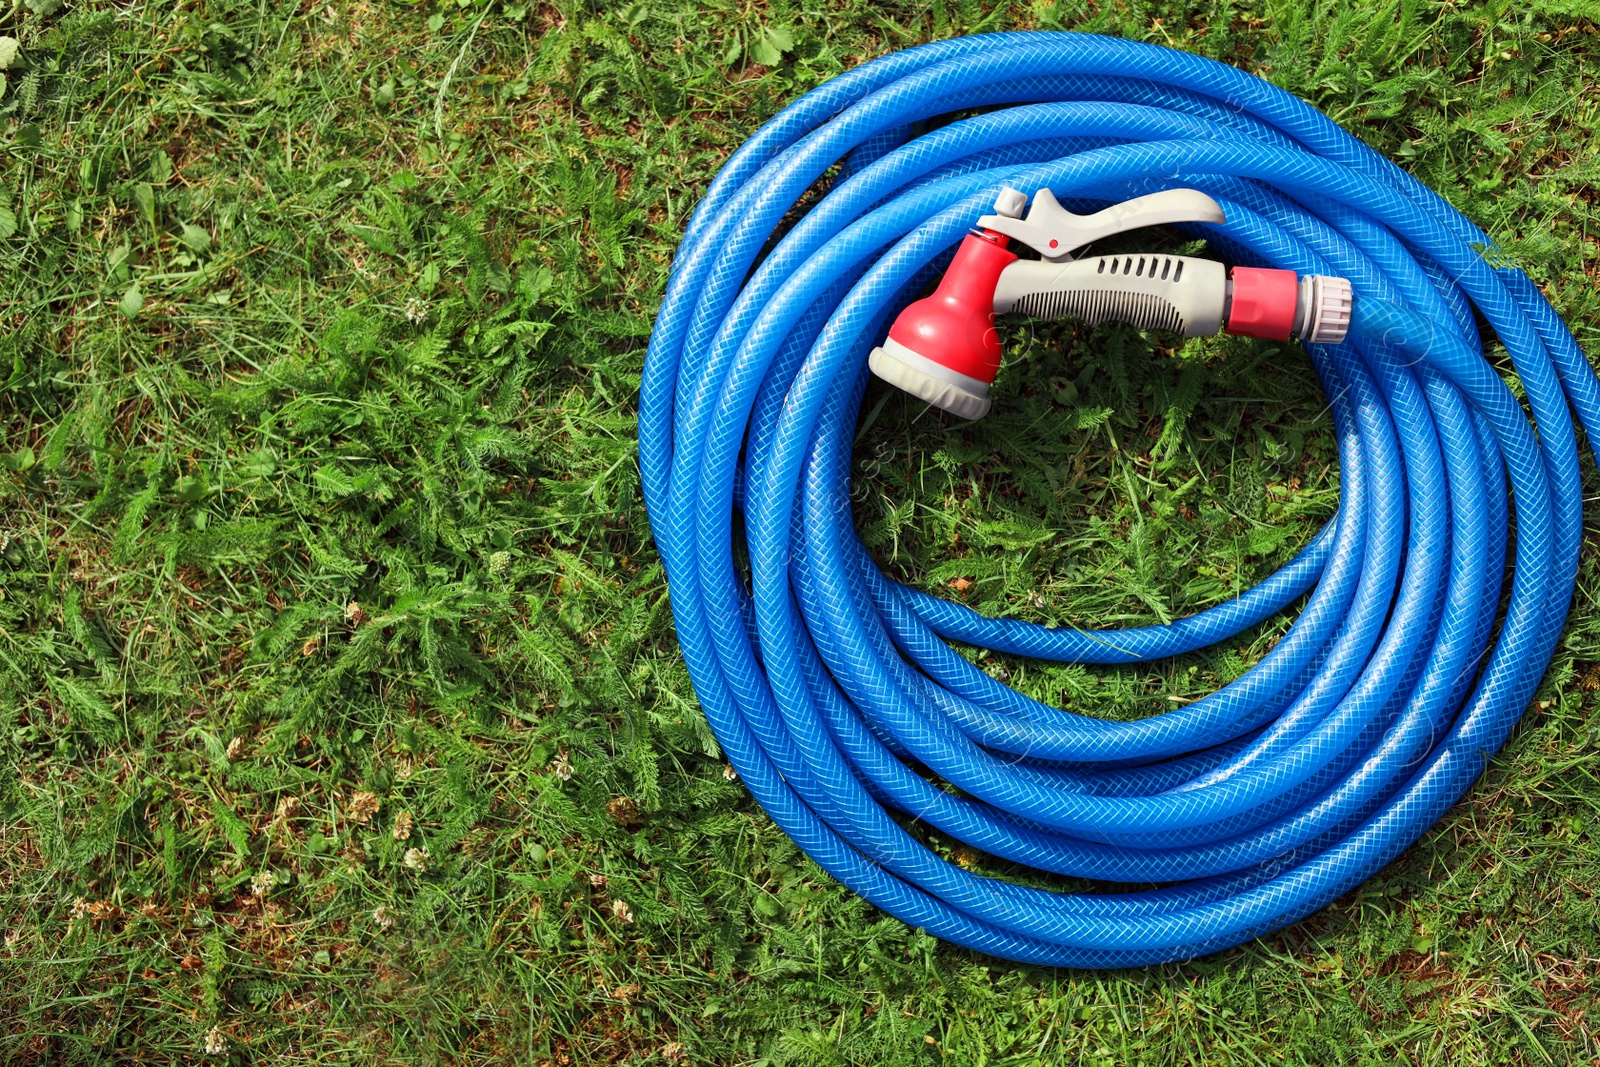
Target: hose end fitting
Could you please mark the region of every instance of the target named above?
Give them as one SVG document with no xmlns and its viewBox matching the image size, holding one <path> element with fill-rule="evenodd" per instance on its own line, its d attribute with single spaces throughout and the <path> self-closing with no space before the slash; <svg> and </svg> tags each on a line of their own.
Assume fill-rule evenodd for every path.
<svg viewBox="0 0 1600 1067">
<path fill-rule="evenodd" d="M 1339 344 L 1345 339 L 1351 323 L 1353 298 L 1351 283 L 1345 277 L 1310 275 L 1301 278 L 1299 286 L 1296 333 L 1305 344 Z"/>
</svg>

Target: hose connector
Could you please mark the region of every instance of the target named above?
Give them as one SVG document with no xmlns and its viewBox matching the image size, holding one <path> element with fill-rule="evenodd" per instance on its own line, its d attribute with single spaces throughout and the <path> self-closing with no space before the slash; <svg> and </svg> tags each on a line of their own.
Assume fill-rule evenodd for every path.
<svg viewBox="0 0 1600 1067">
<path fill-rule="evenodd" d="M 1352 290 L 1349 281 L 1341 277 L 1314 275 L 1300 276 L 1291 270 L 1237 266 L 1231 271 L 1228 289 L 1228 311 L 1225 329 L 1229 334 L 1285 342 L 1293 335 L 1310 344 L 1336 344 L 1344 341 L 1351 320 Z"/>
</svg>

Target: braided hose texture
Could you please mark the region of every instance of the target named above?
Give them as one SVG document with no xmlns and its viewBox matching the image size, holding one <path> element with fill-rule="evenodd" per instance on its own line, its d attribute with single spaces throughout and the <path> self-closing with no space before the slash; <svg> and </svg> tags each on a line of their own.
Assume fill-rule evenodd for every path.
<svg viewBox="0 0 1600 1067">
<path fill-rule="evenodd" d="M 1296 97 L 1225 65 L 1156 46 L 1076 33 L 1007 33 L 945 41 L 885 56 L 823 84 L 768 121 L 721 169 L 687 229 L 651 339 L 640 399 L 640 458 L 653 533 L 667 570 L 676 628 L 696 692 L 728 759 L 768 814 L 823 868 L 877 906 L 946 940 L 997 956 L 1048 965 L 1118 967 L 1191 958 L 1269 933 L 1315 912 L 1397 857 L 1464 793 L 1506 739 L 1545 673 L 1573 596 L 1582 526 L 1575 411 L 1594 442 L 1600 439 L 1600 384 L 1570 333 L 1525 274 L 1486 260 L 1487 237 L 1436 195 Z M 1090 631 L 987 618 L 884 577 L 856 536 L 849 507 L 849 460 L 869 355 L 898 311 L 926 285 L 1003 185 L 1093 207 L 1180 185 L 1208 192 L 1224 207 L 1226 223 L 1191 227 L 1236 261 L 1351 279 L 1355 319 L 1346 344 L 1311 347 L 1338 439 L 1342 498 L 1335 518 L 1287 566 L 1236 599 L 1165 626 Z M 1203 700 L 1135 722 L 1103 721 L 1034 702 L 976 669 L 949 641 L 1066 663 L 1131 664 L 1196 651 L 1267 619 L 1306 597 L 1289 632 L 1249 672 Z M 1162 887 L 1122 893 L 1056 893 L 977 875 L 944 861 L 904 828 L 912 818 L 993 856 L 1056 874 Z M 1526 408 L 1484 359 L 1474 313 L 1492 328 L 1514 361 Z M 842 159 L 838 180 L 775 244 L 770 240 L 813 184 Z M 913 137 L 918 122 L 970 108 L 980 113 Z"/>
</svg>

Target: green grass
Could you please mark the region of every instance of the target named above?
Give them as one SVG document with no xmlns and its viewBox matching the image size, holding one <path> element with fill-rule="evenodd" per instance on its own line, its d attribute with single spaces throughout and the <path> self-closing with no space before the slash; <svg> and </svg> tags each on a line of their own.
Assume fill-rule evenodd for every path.
<svg viewBox="0 0 1600 1067">
<path fill-rule="evenodd" d="M 1592 544 L 1569 628 L 1539 701 L 1479 787 L 1400 862 L 1322 914 L 1262 942 L 1179 966 L 1118 973 L 1057 972 L 1003 964 L 947 948 L 864 905 L 808 863 L 725 773 L 679 656 L 639 493 L 633 416 L 646 336 L 683 223 L 720 161 L 783 102 L 868 57 L 938 36 L 1012 27 L 1074 27 L 1171 44 L 1245 66 L 1310 100 L 1462 207 L 1535 277 L 1590 351 L 1600 350 L 1600 29 L 1589 1 L 1063 0 L 1051 2 L 805 0 L 467 4 L 12 1 L 0 30 L 21 42 L 0 107 L 0 1063 L 906 1064 L 1558 1064 L 1600 1062 L 1600 1001 L 1600 612 Z M 1334 509 L 1338 479 L 1321 397 L 1299 351 L 1212 340 L 1169 351 L 1137 333 L 1052 327 L 1015 340 L 996 415 L 974 427 L 946 422 L 875 388 L 857 459 L 858 524 L 888 570 L 991 611 L 1038 619 L 1151 622 L 1213 604 L 1283 561 Z M 1034 695 L 1119 716 L 1145 715 L 1237 676 L 1283 629 L 1282 619 L 1223 648 L 1137 672 L 992 663 Z"/>
</svg>

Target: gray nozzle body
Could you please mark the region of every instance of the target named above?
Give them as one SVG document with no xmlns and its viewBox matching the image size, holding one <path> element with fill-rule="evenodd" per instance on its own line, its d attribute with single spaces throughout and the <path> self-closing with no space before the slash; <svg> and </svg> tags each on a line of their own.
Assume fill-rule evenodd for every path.
<svg viewBox="0 0 1600 1067">
<path fill-rule="evenodd" d="M 1158 253 L 1091 257 L 1063 263 L 1018 260 L 1001 273 L 994 298 L 995 313 L 1014 312 L 1045 319 L 1076 318 L 1090 324 L 1120 320 L 1140 328 L 1172 331 L 1184 336 L 1204 336 L 1217 333 L 1223 326 L 1227 309 L 1228 287 L 1225 267 L 1220 262 Z"/>
</svg>

